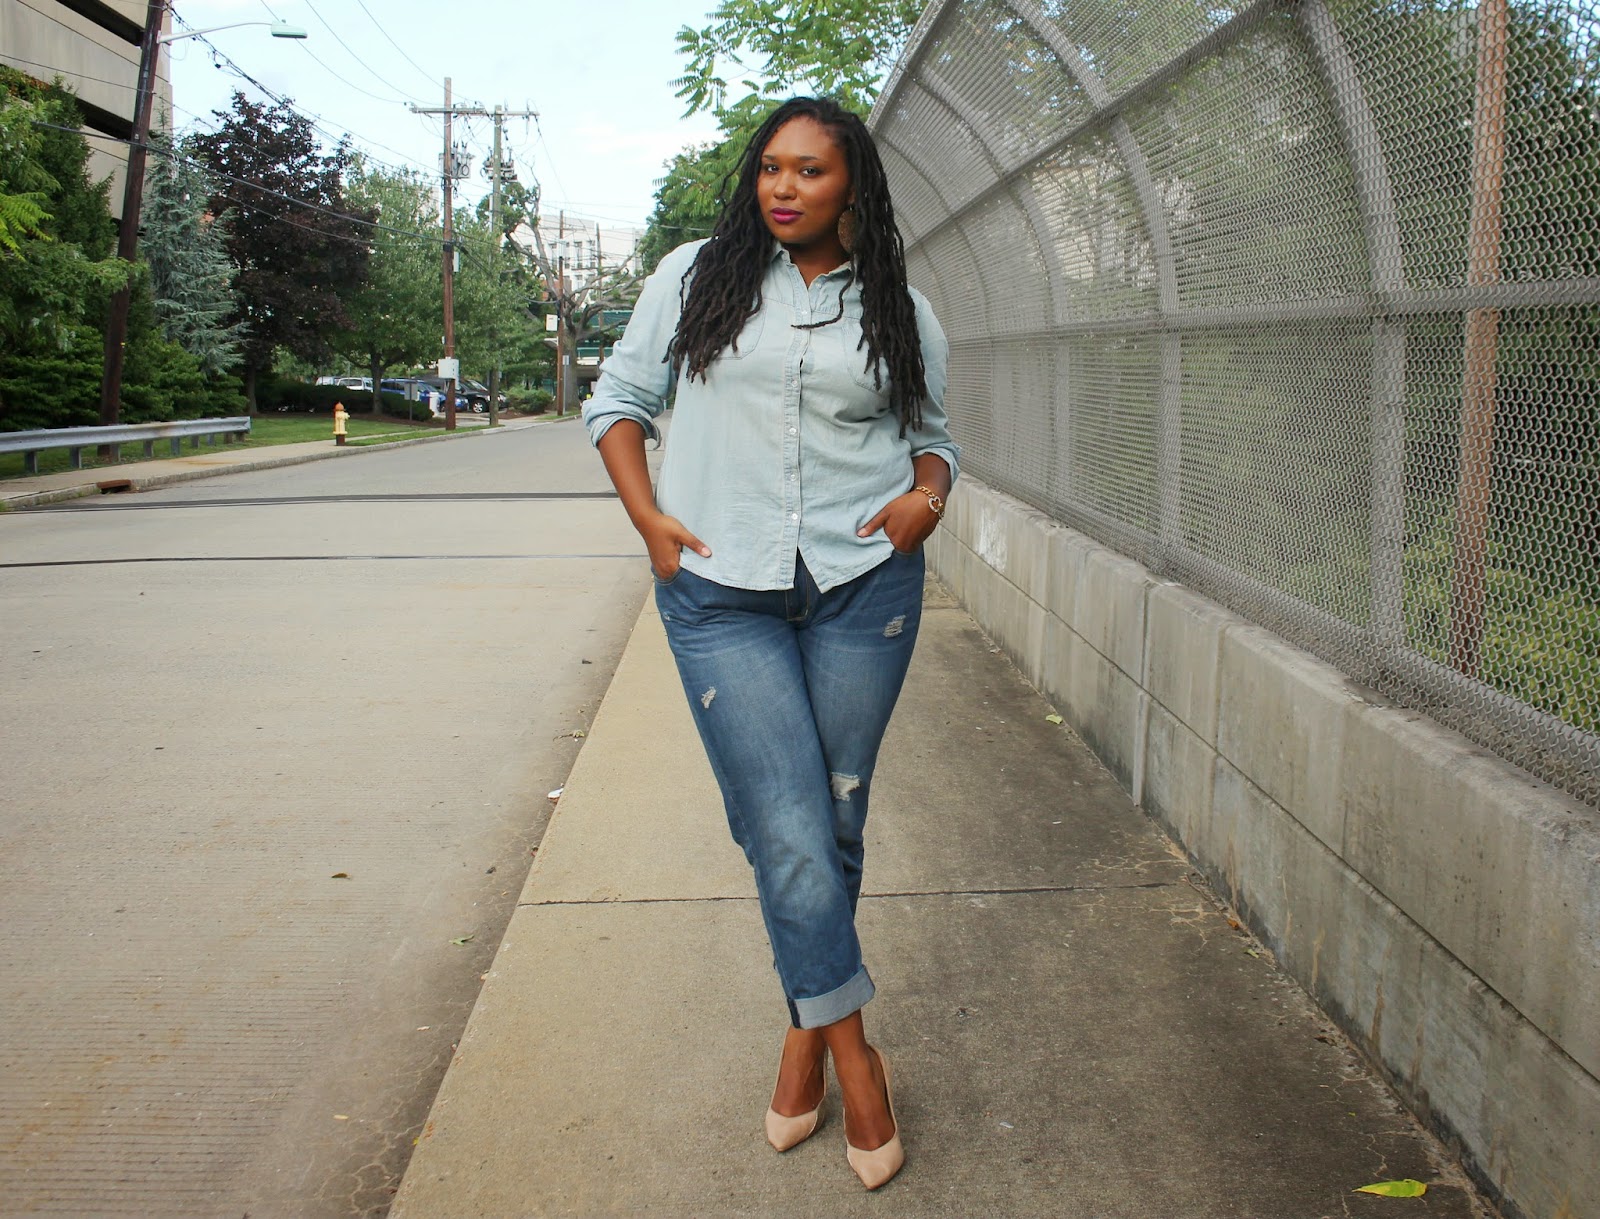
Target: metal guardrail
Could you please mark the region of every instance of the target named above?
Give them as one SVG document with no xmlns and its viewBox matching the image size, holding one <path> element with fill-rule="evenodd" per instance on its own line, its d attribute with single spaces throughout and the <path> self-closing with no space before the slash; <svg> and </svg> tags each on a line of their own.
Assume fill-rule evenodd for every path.
<svg viewBox="0 0 1600 1219">
<path fill-rule="evenodd" d="M 911 280 L 929 296 L 952 344 L 947 406 L 965 466 L 984 480 L 1207 594 L 1588 802 L 1600 806 L 1600 59 L 1600 0 L 932 0 L 870 119 L 890 179 Z"/>
<path fill-rule="evenodd" d="M 237 435 L 249 435 L 252 421 L 247 417 L 226 418 L 174 421 L 143 424 L 0 432 L 0 454 L 22 452 L 27 474 L 38 474 L 38 453 L 50 450 L 69 449 L 71 469 L 81 469 L 83 449 L 128 443 L 144 443 L 144 457 L 153 458 L 155 444 L 163 439 L 170 442 L 172 456 L 179 456 L 183 439 L 190 438 L 195 449 L 203 436 L 214 445 L 219 434 L 229 443 Z"/>
</svg>

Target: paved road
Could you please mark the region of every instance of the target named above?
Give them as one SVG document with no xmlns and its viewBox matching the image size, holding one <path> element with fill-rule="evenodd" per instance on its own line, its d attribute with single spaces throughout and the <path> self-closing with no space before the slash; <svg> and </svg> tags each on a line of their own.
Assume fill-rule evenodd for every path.
<svg viewBox="0 0 1600 1219">
<path fill-rule="evenodd" d="M 0 516 L 0 775 L 0 1215 L 376 1215 L 387 1207 L 530 863 L 550 807 L 545 794 L 563 781 L 649 585 L 642 554 L 578 425 L 561 423 Z"/>
</svg>

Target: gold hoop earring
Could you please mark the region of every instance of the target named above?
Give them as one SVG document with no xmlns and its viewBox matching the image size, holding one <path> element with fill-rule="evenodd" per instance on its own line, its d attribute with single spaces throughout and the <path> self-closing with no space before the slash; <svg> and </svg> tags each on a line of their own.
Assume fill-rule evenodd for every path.
<svg viewBox="0 0 1600 1219">
<path fill-rule="evenodd" d="M 854 204 L 847 206 L 841 214 L 837 224 L 838 236 L 841 246 L 847 255 L 853 253 L 856 235 L 856 216 Z"/>
</svg>

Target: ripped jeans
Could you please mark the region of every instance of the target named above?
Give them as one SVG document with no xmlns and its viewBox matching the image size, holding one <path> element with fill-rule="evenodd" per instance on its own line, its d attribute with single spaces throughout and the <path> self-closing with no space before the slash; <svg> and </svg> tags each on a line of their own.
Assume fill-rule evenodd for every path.
<svg viewBox="0 0 1600 1219">
<path fill-rule="evenodd" d="M 813 1029 L 842 1019 L 867 1004 L 875 990 L 863 962 L 853 919 L 862 881 L 863 831 L 877 752 L 905 677 L 920 624 L 925 558 L 897 553 L 856 579 L 822 593 L 798 558 L 794 587 L 779 591 L 751 591 L 722 586 L 682 568 L 670 581 L 656 581 L 656 601 L 694 718 L 724 799 L 730 830 L 753 868 L 764 920 L 794 1027 Z"/>
</svg>

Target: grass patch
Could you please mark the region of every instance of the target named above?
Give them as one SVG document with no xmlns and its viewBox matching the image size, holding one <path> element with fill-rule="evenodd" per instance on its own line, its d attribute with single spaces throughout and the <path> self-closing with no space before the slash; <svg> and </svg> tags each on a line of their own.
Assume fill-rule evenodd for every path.
<svg viewBox="0 0 1600 1219">
<path fill-rule="evenodd" d="M 249 437 L 234 440 L 230 446 L 218 438 L 215 451 L 225 451 L 230 448 L 261 448 L 279 445 L 323 441 L 333 444 L 331 417 L 324 415 L 279 415 L 274 417 L 260 416 L 252 420 L 252 431 Z M 351 416 L 347 421 L 347 432 L 350 442 L 359 445 L 385 442 L 435 433 L 439 427 L 384 417 Z M 71 469 L 68 449 L 42 451 L 39 456 L 39 474 L 66 472 Z M 0 454 L 0 480 L 25 477 L 22 453 Z M 142 442 L 121 445 L 122 465 L 144 460 Z M 101 461 L 97 448 L 82 451 L 84 470 L 110 467 L 120 463 Z M 154 460 L 171 459 L 170 446 L 165 442 L 157 442 Z M 196 451 L 186 442 L 182 451 L 186 456 Z M 199 452 L 211 451 L 212 446 L 203 443 Z"/>
</svg>

